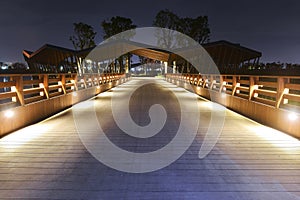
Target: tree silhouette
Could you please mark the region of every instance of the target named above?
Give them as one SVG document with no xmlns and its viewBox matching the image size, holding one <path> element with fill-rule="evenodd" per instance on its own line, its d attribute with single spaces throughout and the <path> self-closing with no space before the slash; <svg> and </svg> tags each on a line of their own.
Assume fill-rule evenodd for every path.
<svg viewBox="0 0 300 200">
<path fill-rule="evenodd" d="M 134 36 L 135 34 L 135 30 L 134 30 L 137 26 L 133 24 L 132 20 L 129 18 L 127 18 L 119 16 L 114 16 L 116 17 L 112 17 L 109 21 L 102 21 L 101 25 L 105 34 L 102 39 L 107 39 L 111 40 L 118 39 L 123 39 L 128 40 Z M 130 57 L 131 57 L 130 53 L 126 53 L 128 54 L 122 55 L 118 58 L 117 59 L 120 65 L 120 71 L 124 71 L 124 66 L 123 61 L 127 59 L 129 60 L 128 64 L 130 65 Z M 123 32 L 126 31 L 126 32 L 122 34 L 118 34 Z"/>
<path fill-rule="evenodd" d="M 166 9 L 158 12 L 153 23 L 154 26 L 164 28 L 175 30 L 179 30 L 181 25 L 180 21 L 181 19 L 175 14 L 167 9 Z"/>
<path fill-rule="evenodd" d="M 158 27 L 165 28 L 178 31 L 189 36 L 193 39 L 201 44 L 209 41 L 210 33 L 210 31 L 208 21 L 208 17 L 206 16 L 199 16 L 196 18 L 181 18 L 172 12 L 166 9 L 167 10 L 162 10 L 158 12 L 154 20 L 153 25 Z M 165 42 L 167 45 L 165 46 L 170 46 L 166 40 Z M 171 38 L 169 37 L 169 39 L 173 39 Z M 163 35 L 162 40 L 164 36 Z"/>
<path fill-rule="evenodd" d="M 180 21 L 179 31 L 189 36 L 201 44 L 209 42 L 210 32 L 208 21 L 208 17 L 206 16 L 199 16 L 196 18 L 182 18 Z"/>
<path fill-rule="evenodd" d="M 128 30 L 135 29 L 137 26 L 133 24 L 132 20 L 129 18 L 122 17 L 120 16 L 115 16 L 117 17 L 112 17 L 109 21 L 103 20 L 105 21 L 102 21 L 101 25 L 105 34 L 103 37 L 103 39 L 107 39 L 117 34 Z M 125 36 L 129 38 L 122 38 L 124 39 L 128 39 L 131 37 L 134 35 L 134 32 L 131 34 Z"/>
<path fill-rule="evenodd" d="M 76 50 L 78 49 L 81 50 L 87 48 L 89 48 L 95 46 L 95 41 L 94 41 L 96 34 L 92 26 L 89 25 L 81 22 L 77 23 L 74 23 L 74 35 L 72 36 L 70 36 L 69 40 L 71 41 L 73 45 Z"/>
</svg>

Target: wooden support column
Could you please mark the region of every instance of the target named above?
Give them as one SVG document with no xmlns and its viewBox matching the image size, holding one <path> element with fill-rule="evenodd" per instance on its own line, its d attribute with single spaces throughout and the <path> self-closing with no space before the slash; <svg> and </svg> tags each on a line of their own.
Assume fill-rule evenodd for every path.
<svg viewBox="0 0 300 200">
<path fill-rule="evenodd" d="M 168 62 L 164 62 L 164 71 L 166 75 L 168 72 Z"/>
<path fill-rule="evenodd" d="M 173 69 L 173 74 L 175 74 L 177 69 L 175 68 L 177 68 L 176 65 L 176 61 L 174 59 L 172 67 Z"/>
<path fill-rule="evenodd" d="M 85 59 L 82 58 L 81 64 L 82 66 L 82 74 L 83 76 L 86 72 L 85 71 L 85 65 L 86 67 L 85 63 Z"/>
<path fill-rule="evenodd" d="M 77 67 L 79 69 L 77 69 L 80 76 L 83 74 L 82 70 L 81 66 L 82 68 L 82 61 L 81 57 L 77 57 L 76 55 Z"/>
<path fill-rule="evenodd" d="M 188 62 L 186 62 L 187 69 L 187 73 L 190 73 L 190 63 Z"/>
<path fill-rule="evenodd" d="M 130 57 L 129 52 L 126 56 L 125 70 L 126 75 L 128 72 L 129 74 L 129 70 L 131 69 L 129 69 L 130 61 Z"/>
</svg>

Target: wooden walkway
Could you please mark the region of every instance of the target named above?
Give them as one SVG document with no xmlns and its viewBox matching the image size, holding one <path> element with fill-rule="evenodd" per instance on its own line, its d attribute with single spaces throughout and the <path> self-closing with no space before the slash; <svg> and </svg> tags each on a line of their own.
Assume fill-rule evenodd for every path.
<svg viewBox="0 0 300 200">
<path fill-rule="evenodd" d="M 77 134 L 71 109 L 42 122 L 17 131 L 4 138 L 0 139 L 0 199 L 131 199 L 224 199 L 236 200 L 251 199 L 264 199 L 281 200 L 300 199 L 300 141 L 277 131 L 256 123 L 227 109 L 224 127 L 217 144 L 209 155 L 203 159 L 198 158 L 199 150 L 210 121 L 209 102 L 199 99 L 199 109 L 201 113 L 200 127 L 195 140 L 188 150 L 174 163 L 158 171 L 137 174 L 121 172 L 103 165 L 88 152 Z M 149 150 L 160 147 L 168 142 L 160 139 L 172 140 L 172 130 L 168 130 L 163 137 L 141 143 L 136 140 L 131 140 L 111 131 L 107 133 L 116 144 L 127 150 L 140 152 L 145 148 Z M 165 90 L 154 83 L 170 84 L 161 80 L 153 79 L 153 84 L 138 91 L 131 105 L 144 105 L 155 100 L 172 103 L 172 99 L 167 96 Z M 114 123 L 109 124 L 111 113 L 108 108 L 112 91 L 107 91 L 91 101 L 101 102 L 101 106 L 97 108 L 97 113 L 104 118 L 102 122 L 104 130 L 113 130 Z M 142 115 L 136 107 L 132 107 L 133 119 L 138 120 Z M 126 84 L 138 84 L 143 79 L 133 79 Z M 176 124 L 177 117 L 173 117 L 171 124 Z"/>
</svg>

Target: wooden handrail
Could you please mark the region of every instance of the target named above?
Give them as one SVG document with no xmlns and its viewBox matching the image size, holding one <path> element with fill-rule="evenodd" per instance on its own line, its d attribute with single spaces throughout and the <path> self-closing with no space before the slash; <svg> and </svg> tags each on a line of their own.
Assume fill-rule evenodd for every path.
<svg viewBox="0 0 300 200">
<path fill-rule="evenodd" d="M 212 74 L 214 75 L 206 74 L 166 74 L 166 79 L 179 81 L 187 83 L 211 90 L 218 91 L 226 94 L 243 98 L 247 98 L 251 101 L 254 101 L 279 108 L 285 109 L 287 107 L 293 107 L 296 111 L 300 112 L 300 76 L 271 76 L 261 75 L 263 76 L 255 75 L 221 75 Z"/>
<path fill-rule="evenodd" d="M 119 80 L 123 74 L 85 74 L 80 76 L 75 73 L 73 74 L 68 73 L 66 74 L 0 74 L 0 104 L 1 108 L 5 107 L 5 104 L 16 103 L 16 105 L 26 105 L 26 104 L 66 94 L 75 91 L 85 89 L 90 87 L 94 87 L 99 86 L 106 83 Z M 82 83 L 85 87 L 80 87 Z"/>
</svg>

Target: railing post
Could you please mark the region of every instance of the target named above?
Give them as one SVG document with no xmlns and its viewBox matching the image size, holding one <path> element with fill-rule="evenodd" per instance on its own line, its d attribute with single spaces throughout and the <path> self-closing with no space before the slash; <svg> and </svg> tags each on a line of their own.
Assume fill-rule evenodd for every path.
<svg viewBox="0 0 300 200">
<path fill-rule="evenodd" d="M 285 93 L 285 87 L 286 79 L 282 77 L 278 77 L 277 80 L 277 89 L 276 102 L 275 107 L 278 108 L 279 108 L 282 101 L 283 97 Z"/>
<path fill-rule="evenodd" d="M 78 91 L 78 84 L 77 86 L 78 82 L 78 74 L 76 74 L 71 78 L 74 80 L 70 81 L 73 83 L 75 90 L 76 91 Z"/>
<path fill-rule="evenodd" d="M 86 75 L 83 75 L 81 81 L 84 85 L 84 89 L 87 89 L 87 85 L 86 81 L 85 77 L 86 79 Z"/>
<path fill-rule="evenodd" d="M 99 87 L 101 83 L 100 82 L 100 76 L 101 78 L 100 74 L 101 73 L 97 74 L 96 81 L 97 79 L 97 84 Z"/>
<path fill-rule="evenodd" d="M 21 106 L 25 105 L 24 95 L 23 90 L 23 77 L 21 76 L 14 76 L 13 79 L 16 82 L 15 89 L 17 95 L 17 99 Z"/>
<path fill-rule="evenodd" d="M 204 78 L 202 88 L 205 88 L 208 80 L 207 76 L 203 76 L 203 80 Z"/>
<path fill-rule="evenodd" d="M 49 99 L 49 79 L 47 74 L 44 74 L 43 77 L 43 82 L 44 92 L 46 96 L 47 99 Z"/>
<path fill-rule="evenodd" d="M 258 78 L 253 76 L 250 76 L 249 79 L 249 93 L 248 100 L 250 101 L 252 98 L 254 94 L 254 91 L 259 88 L 258 87 L 256 84 L 256 83 L 258 80 Z"/>
<path fill-rule="evenodd" d="M 238 76 L 234 75 L 232 77 L 232 96 L 234 96 L 236 91 L 237 85 L 237 77 Z"/>
<path fill-rule="evenodd" d="M 64 73 L 62 76 L 61 74 L 61 79 L 60 83 L 64 94 L 66 94 L 65 84 L 66 82 Z"/>
<path fill-rule="evenodd" d="M 89 85 L 90 83 L 92 88 L 94 85 L 94 80 L 93 79 L 94 75 L 92 74 L 90 74 L 88 80 L 90 82 Z"/>
<path fill-rule="evenodd" d="M 219 81 L 220 79 L 219 93 L 221 93 L 223 89 L 224 85 L 223 80 L 224 82 L 224 79 L 222 75 L 218 75 L 220 76 Z"/>
<path fill-rule="evenodd" d="M 210 75 L 210 87 L 209 85 L 210 90 L 212 90 L 214 85 L 214 79 L 213 75 Z"/>
</svg>

